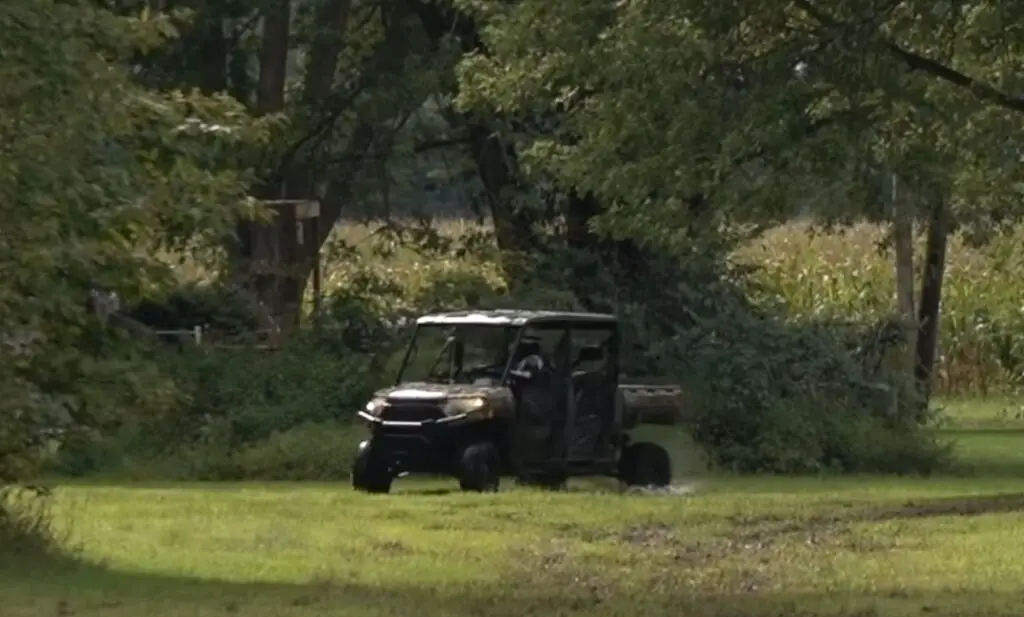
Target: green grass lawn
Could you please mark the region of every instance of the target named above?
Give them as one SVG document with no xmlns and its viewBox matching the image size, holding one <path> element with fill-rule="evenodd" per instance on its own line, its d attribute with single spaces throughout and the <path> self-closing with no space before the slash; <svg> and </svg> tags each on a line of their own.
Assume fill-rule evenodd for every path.
<svg viewBox="0 0 1024 617">
<path fill-rule="evenodd" d="M 955 425 L 949 430 L 976 471 L 972 478 L 722 478 L 684 469 L 696 490 L 689 496 L 620 495 L 602 482 L 580 482 L 566 494 L 513 489 L 491 496 L 450 492 L 453 482 L 401 480 L 390 496 L 356 495 L 344 484 L 137 485 L 133 486 L 69 484 L 59 489 L 55 513 L 89 564 L 60 569 L 9 568 L 0 580 L 0 616 L 74 615 L 137 617 L 240 615 L 271 617 L 338 615 L 362 616 L 689 615 L 755 616 L 844 615 L 1019 615 L 1024 591 L 1024 447 L 1024 420 L 1000 411 L 1013 405 L 951 403 Z"/>
</svg>

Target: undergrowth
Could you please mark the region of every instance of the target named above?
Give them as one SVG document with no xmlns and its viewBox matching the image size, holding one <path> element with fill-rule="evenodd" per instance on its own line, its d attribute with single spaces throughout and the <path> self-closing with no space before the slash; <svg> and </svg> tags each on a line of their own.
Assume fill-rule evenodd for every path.
<svg viewBox="0 0 1024 617">
<path fill-rule="evenodd" d="M 422 262 L 349 250 L 333 277 L 344 279 L 327 295 L 317 328 L 304 331 L 271 354 L 248 347 L 207 347 L 153 350 L 155 362 L 176 385 L 179 403 L 156 413 L 128 413 L 104 432 L 63 446 L 54 468 L 64 474 L 116 473 L 141 478 L 220 480 L 340 480 L 346 478 L 354 449 L 354 416 L 373 392 L 396 376 L 408 336 L 408 319 L 423 312 L 470 307 L 579 308 L 586 304 L 572 275 L 575 255 L 551 252 L 531 283 L 509 290 L 492 263 L 449 249 L 425 251 Z M 625 340 L 622 369 L 634 379 L 668 380 L 683 385 L 697 420 L 691 434 L 715 466 L 738 472 L 863 472 L 926 473 L 949 465 L 948 447 L 907 415 L 907 404 L 893 397 L 900 381 L 859 356 L 877 355 L 873 323 L 860 329 L 840 328 L 834 322 L 795 322 L 749 301 L 746 275 L 722 261 L 695 255 L 663 258 L 650 268 L 646 281 L 624 281 L 602 275 L 588 282 L 586 303 L 607 305 L 620 315 Z M 192 286 L 190 295 L 219 294 L 216 287 Z"/>
<path fill-rule="evenodd" d="M 40 487 L 0 486 L 0 568 L 15 568 L 49 567 L 70 563 L 74 557 L 67 538 L 55 525 L 52 510 L 52 495 L 48 489 Z"/>
</svg>

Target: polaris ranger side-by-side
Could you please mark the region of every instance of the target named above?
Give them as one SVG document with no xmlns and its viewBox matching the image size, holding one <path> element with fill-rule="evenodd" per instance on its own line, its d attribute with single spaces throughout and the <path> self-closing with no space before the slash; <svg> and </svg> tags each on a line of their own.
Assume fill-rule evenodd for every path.
<svg viewBox="0 0 1024 617">
<path fill-rule="evenodd" d="M 621 384 L 619 369 L 620 334 L 616 316 L 605 314 L 518 310 L 491 310 L 431 314 L 419 318 L 394 386 L 379 391 L 358 415 L 370 426 L 370 437 L 360 444 L 352 472 L 353 488 L 371 493 L 388 493 L 395 478 L 406 473 L 429 473 L 455 476 L 464 491 L 496 491 L 502 476 L 515 475 L 520 481 L 556 487 L 572 476 L 597 475 L 616 477 L 627 485 L 666 486 L 672 481 L 669 453 L 658 444 L 631 441 L 629 431 L 642 423 L 667 425 L 675 423 L 680 410 L 679 386 Z"/>
</svg>

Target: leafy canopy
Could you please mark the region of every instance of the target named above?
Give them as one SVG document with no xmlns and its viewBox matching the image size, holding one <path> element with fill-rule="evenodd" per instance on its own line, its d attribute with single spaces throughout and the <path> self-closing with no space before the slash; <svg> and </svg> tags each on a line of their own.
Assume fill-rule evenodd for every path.
<svg viewBox="0 0 1024 617">
<path fill-rule="evenodd" d="M 52 428 L 78 421 L 94 423 L 104 407 L 118 404 L 116 393 L 133 391 L 111 387 L 140 377 L 119 363 L 98 358 L 85 344 L 91 322 L 85 306 L 91 287 L 108 288 L 130 299 L 148 282 L 166 273 L 166 267 L 155 258 L 155 248 L 187 244 L 199 236 L 221 234 L 239 213 L 252 209 L 245 197 L 246 175 L 231 166 L 231 156 L 267 135 L 264 127 L 252 123 L 231 100 L 145 90 L 132 84 L 132 53 L 161 44 L 173 33 L 162 20 L 119 17 L 87 3 L 49 0 L 11 0 L 0 4 L 0 84 L 0 256 L 0 390 L 4 393 L 0 419 L 0 480 L 16 479 L 28 471 L 30 447 L 42 427 Z"/>
<path fill-rule="evenodd" d="M 486 51 L 467 58 L 462 64 L 460 104 L 471 111 L 529 117 L 557 115 L 556 133 L 515 135 L 526 145 L 525 158 L 533 168 L 553 173 L 562 181 L 620 205 L 604 221 L 621 234 L 656 239 L 693 223 L 694 203 L 714 203 L 714 210 L 701 223 L 779 220 L 813 207 L 830 216 L 847 216 L 878 196 L 886 169 L 896 169 L 925 197 L 940 191 L 957 198 L 969 223 L 992 225 L 1019 216 L 1024 105 L 1021 78 L 1024 73 L 1024 35 L 1019 2 L 901 2 L 806 0 L 777 4 L 738 0 L 725 2 L 568 0 L 563 2 L 467 0 L 463 4 L 485 23 Z"/>
</svg>

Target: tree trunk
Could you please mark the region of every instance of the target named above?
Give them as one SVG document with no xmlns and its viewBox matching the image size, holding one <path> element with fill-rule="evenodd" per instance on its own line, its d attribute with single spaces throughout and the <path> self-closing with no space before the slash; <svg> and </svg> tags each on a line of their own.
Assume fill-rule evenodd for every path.
<svg viewBox="0 0 1024 617">
<path fill-rule="evenodd" d="M 287 332 L 296 324 L 289 316 L 289 299 L 282 294 L 280 269 L 297 250 L 294 207 L 271 207 L 272 219 L 267 222 L 242 221 L 236 227 L 239 244 L 235 260 L 235 278 L 263 304 L 275 318 L 279 326 Z M 257 89 L 257 113 L 270 114 L 283 111 L 290 32 L 291 0 L 273 0 L 264 13 L 261 45 L 259 53 L 260 68 Z M 284 197 L 286 187 L 272 183 L 266 183 L 257 190 L 257 196 L 265 201 Z"/>
<path fill-rule="evenodd" d="M 603 212 L 602 205 L 593 194 L 580 195 L 576 190 L 570 190 L 567 196 L 565 214 L 567 247 L 590 255 L 594 258 L 574 270 L 574 276 L 578 295 L 581 301 L 588 309 L 603 312 L 613 311 L 614 307 L 599 301 L 586 292 L 586 283 L 599 275 L 598 268 L 603 266 L 611 270 L 616 285 L 625 288 L 638 281 L 646 280 L 649 271 L 647 254 L 631 239 L 614 240 L 600 237 L 590 229 L 591 221 Z"/>
<path fill-rule="evenodd" d="M 917 329 L 914 296 L 914 281 L 913 212 L 907 200 L 899 198 L 897 176 L 892 174 L 892 198 L 891 207 L 894 248 L 897 309 L 903 335 L 901 353 L 902 359 L 902 374 L 895 402 L 898 410 L 915 408 L 912 401 L 900 401 L 899 398 L 914 398 L 913 385 L 915 381 L 916 347 Z"/>
<path fill-rule="evenodd" d="M 340 54 L 343 48 L 351 8 L 352 0 L 327 0 L 322 6 L 317 16 L 320 27 L 315 34 L 309 50 L 309 62 L 307 66 L 303 90 L 303 101 L 308 105 L 314 105 L 330 96 L 333 89 Z"/>
<path fill-rule="evenodd" d="M 291 5 L 289 0 L 272 0 L 263 16 L 263 29 L 259 59 L 260 65 L 257 98 L 258 112 L 262 114 L 276 113 L 284 108 L 284 89 L 286 81 L 290 31 Z"/>
<path fill-rule="evenodd" d="M 202 62 L 200 69 L 199 84 L 200 90 L 207 95 L 224 92 L 228 88 L 227 69 L 230 48 L 229 41 L 225 35 L 223 19 L 218 13 L 207 15 L 201 15 L 195 22 L 199 25 L 194 32 L 190 33 L 188 40 L 195 40 L 195 44 Z"/>
<path fill-rule="evenodd" d="M 315 238 L 308 220 L 302 223 L 300 240 L 300 223 L 296 217 L 296 202 L 316 199 L 315 177 L 285 168 L 276 178 L 266 180 L 258 195 L 265 200 L 285 200 L 271 209 L 274 215 L 269 224 L 243 220 L 238 226 L 239 248 L 236 255 L 234 278 L 242 282 L 274 316 L 285 332 L 298 326 L 305 287 L 319 249 L 340 212 L 340 208 L 321 208 L 321 223 Z M 331 94 L 350 7 L 350 0 L 330 0 L 323 5 L 317 22 L 322 26 L 315 36 L 310 49 L 310 59 L 303 90 L 303 103 L 311 110 Z M 290 0 L 276 0 L 264 15 L 257 102 L 258 113 L 275 113 L 283 110 L 289 46 Z"/>
<path fill-rule="evenodd" d="M 525 271 L 521 258 L 539 247 L 532 228 L 536 218 L 532 213 L 517 208 L 513 197 L 516 175 L 516 152 L 495 133 L 495 129 L 482 119 L 463 115 L 450 114 L 449 122 L 465 124 L 470 135 L 470 149 L 481 181 L 485 189 L 498 247 L 503 257 L 503 268 L 514 283 Z M 446 37 L 454 35 L 464 53 L 487 53 L 477 26 L 469 16 L 439 3 L 415 2 L 413 6 L 428 37 L 437 49 Z"/>
<path fill-rule="evenodd" d="M 303 296 L 319 252 L 341 215 L 344 206 L 353 199 L 353 180 L 382 141 L 380 128 L 374 119 L 361 118 L 353 129 L 344 153 L 326 164 L 321 152 L 311 150 L 310 145 L 333 130 L 350 102 L 336 100 L 335 80 L 352 6 L 351 0 L 325 0 L 317 16 L 320 27 L 311 40 L 301 98 L 301 107 L 294 124 L 302 136 L 286 151 L 275 171 L 268 175 L 260 196 L 266 199 L 285 199 L 291 201 L 319 200 L 320 214 L 315 233 L 311 221 L 296 222 L 294 206 L 283 208 L 271 226 L 247 222 L 239 226 L 239 249 L 233 262 L 233 278 L 246 282 L 273 311 L 284 328 L 292 328 L 298 324 Z M 370 87 L 378 77 L 402 71 L 407 53 L 405 33 L 401 28 L 405 7 L 400 5 L 389 9 L 385 25 L 385 40 L 379 44 L 366 71 L 368 77 L 363 89 Z M 275 110 L 274 104 L 283 105 L 283 97 L 272 99 L 278 91 L 276 77 L 278 67 L 283 80 L 285 64 L 274 43 L 278 38 L 268 35 L 269 22 L 265 27 L 260 79 L 260 111 L 267 113 Z M 252 266 L 268 261 L 276 265 L 269 277 Z M 409 100 L 409 107 L 416 109 L 422 101 Z M 259 259 L 263 253 L 270 253 L 271 259 Z M 269 72 L 265 74 L 262 65 L 268 62 Z M 321 180 L 329 179 L 324 188 L 319 187 Z M 279 36 L 281 27 L 273 26 Z M 301 227 L 302 242 L 297 236 Z M 389 127 L 394 118 L 387 118 Z"/>
<path fill-rule="evenodd" d="M 533 217 L 526 211 L 517 209 L 513 198 L 515 169 L 512 163 L 516 155 L 485 123 L 471 120 L 469 126 L 471 153 L 476 164 L 480 179 L 485 189 L 494 225 L 498 246 L 502 253 L 527 253 L 537 247 L 532 229 Z"/>
<path fill-rule="evenodd" d="M 933 204 L 927 224 L 927 233 L 924 269 L 922 281 L 918 318 L 919 330 L 916 345 L 915 379 L 925 407 L 930 399 L 940 331 L 940 312 L 948 242 L 950 212 L 945 197 Z"/>
</svg>

